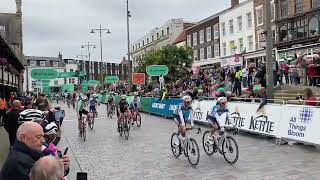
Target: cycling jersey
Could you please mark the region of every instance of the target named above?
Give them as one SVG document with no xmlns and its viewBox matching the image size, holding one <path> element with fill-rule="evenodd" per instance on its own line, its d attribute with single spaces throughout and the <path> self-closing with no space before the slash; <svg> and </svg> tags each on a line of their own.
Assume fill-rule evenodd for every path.
<svg viewBox="0 0 320 180">
<path fill-rule="evenodd" d="M 187 107 L 183 104 L 185 103 L 180 103 L 182 104 L 179 104 L 177 109 L 174 112 L 174 118 L 176 122 L 177 123 L 182 125 L 185 126 L 185 123 L 189 123 L 190 120 L 191 122 L 192 127 L 194 124 L 192 116 L 192 108 L 191 106 Z"/>
<path fill-rule="evenodd" d="M 229 116 L 229 112 L 228 108 L 221 109 L 219 105 L 215 105 L 217 106 L 213 106 L 213 107 L 209 113 L 208 112 L 208 116 L 207 118 L 210 124 L 212 125 L 217 124 L 220 130 L 221 125 L 220 127 L 220 124 L 223 123 L 225 122 L 219 122 L 217 119 L 220 119 L 216 117 L 220 117 L 223 113 L 226 113 L 227 116 L 225 117 L 228 118 Z"/>
<path fill-rule="evenodd" d="M 98 102 L 97 98 L 95 98 L 97 99 L 91 98 L 90 97 L 89 102 L 90 107 L 95 106 Z"/>
<path fill-rule="evenodd" d="M 126 112 L 129 107 L 129 103 L 128 105 L 127 101 L 124 101 L 124 102 L 120 100 L 118 104 L 118 108 L 119 108 L 121 113 L 122 113 Z"/>
<path fill-rule="evenodd" d="M 109 95 L 108 100 L 109 103 L 113 102 L 113 96 L 111 95 Z"/>
<path fill-rule="evenodd" d="M 141 106 L 140 101 L 137 97 L 137 99 L 133 99 L 131 103 L 130 104 L 130 109 L 133 110 L 137 108 L 140 108 Z"/>
</svg>

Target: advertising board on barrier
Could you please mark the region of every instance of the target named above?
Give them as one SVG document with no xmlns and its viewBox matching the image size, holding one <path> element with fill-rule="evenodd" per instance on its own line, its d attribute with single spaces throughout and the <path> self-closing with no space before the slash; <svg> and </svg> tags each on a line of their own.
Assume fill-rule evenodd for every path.
<svg viewBox="0 0 320 180">
<path fill-rule="evenodd" d="M 194 101 L 192 105 L 193 113 L 193 119 L 194 121 L 203 122 L 207 122 L 206 118 L 207 116 L 207 114 L 216 103 L 216 101 L 205 101 L 207 100 L 201 101 L 196 101 L 198 100 Z"/>
<path fill-rule="evenodd" d="M 150 110 L 151 113 L 153 113 L 170 117 L 174 116 L 173 115 L 174 110 L 176 110 L 179 104 L 183 102 L 182 101 L 181 99 L 166 99 L 162 101 L 156 98 L 152 98 Z"/>
<path fill-rule="evenodd" d="M 281 120 L 280 131 L 280 136 L 286 138 L 295 140 L 308 142 L 318 144 L 320 144 L 320 136 L 319 132 L 320 122 L 320 109 L 318 108 L 306 106 L 292 106 L 288 105 L 284 107 L 283 112 L 284 112 Z"/>
</svg>

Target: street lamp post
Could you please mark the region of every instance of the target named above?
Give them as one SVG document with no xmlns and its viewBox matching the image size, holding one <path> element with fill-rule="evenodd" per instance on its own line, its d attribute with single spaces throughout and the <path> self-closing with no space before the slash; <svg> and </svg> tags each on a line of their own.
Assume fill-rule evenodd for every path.
<svg viewBox="0 0 320 180">
<path fill-rule="evenodd" d="M 87 79 L 90 79 L 91 75 L 91 58 L 90 47 L 96 48 L 95 45 L 93 45 L 88 42 L 87 44 L 81 46 L 81 48 L 83 48 L 87 47 L 88 53 L 89 67 L 89 78 Z"/>
<path fill-rule="evenodd" d="M 102 32 L 105 31 L 106 31 L 107 34 L 110 34 L 111 33 L 109 29 L 103 29 L 101 25 L 101 23 L 98 29 L 93 29 L 89 32 L 91 33 L 95 33 L 95 31 L 99 31 L 100 43 L 100 59 L 101 57 L 100 61 L 101 60 L 100 70 L 101 76 L 100 74 L 101 78 L 101 84 L 103 81 L 103 74 L 102 72 L 103 68 L 102 70 L 103 62 L 103 54 L 102 39 Z"/>
<path fill-rule="evenodd" d="M 132 80 L 132 63 L 130 57 L 130 28 L 129 19 L 131 16 L 129 9 L 129 0 L 126 1 L 127 5 L 127 43 L 128 53 L 127 51 L 128 57 L 129 69 L 128 82 Z"/>
</svg>

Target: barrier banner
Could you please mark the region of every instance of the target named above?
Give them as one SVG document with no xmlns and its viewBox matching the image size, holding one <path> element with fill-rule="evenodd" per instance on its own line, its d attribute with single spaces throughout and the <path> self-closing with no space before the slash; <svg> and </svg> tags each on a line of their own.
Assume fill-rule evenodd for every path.
<svg viewBox="0 0 320 180">
<path fill-rule="evenodd" d="M 206 116 L 207 118 L 207 114 L 216 103 L 216 101 L 212 101 L 212 100 L 209 101 L 205 100 L 201 101 L 195 100 L 192 105 L 193 113 L 193 120 L 195 121 L 207 123 Z"/>
<path fill-rule="evenodd" d="M 320 109 L 318 108 L 313 107 L 309 106 L 300 106 L 288 105 L 281 109 L 283 113 L 280 124 L 280 135 L 281 137 L 300 141 L 308 142 L 316 144 L 320 144 L 320 135 L 319 131 L 320 123 Z"/>
<path fill-rule="evenodd" d="M 166 99 L 162 101 L 156 98 L 152 98 L 150 110 L 151 113 L 153 113 L 166 116 L 169 117 L 173 117 L 173 113 L 176 109 L 179 104 L 183 102 L 182 101 L 181 99 Z"/>
<path fill-rule="evenodd" d="M 150 110 L 152 102 L 152 98 L 142 97 L 140 98 L 141 106 L 142 110 L 145 112 L 150 112 Z"/>
</svg>

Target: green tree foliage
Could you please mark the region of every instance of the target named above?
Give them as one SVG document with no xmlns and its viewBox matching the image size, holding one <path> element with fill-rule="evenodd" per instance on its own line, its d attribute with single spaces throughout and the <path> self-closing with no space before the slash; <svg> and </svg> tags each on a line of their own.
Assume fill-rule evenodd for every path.
<svg viewBox="0 0 320 180">
<path fill-rule="evenodd" d="M 167 76 L 166 75 L 166 80 L 173 81 L 186 76 L 192 65 L 192 51 L 190 47 L 182 46 L 184 47 L 179 47 L 172 45 L 168 45 L 157 51 L 147 53 L 144 57 L 143 62 L 136 68 L 136 72 L 141 72 L 145 73 L 146 71 L 146 67 L 150 65 L 164 65 L 168 66 L 169 70 L 169 72 Z"/>
</svg>

